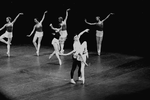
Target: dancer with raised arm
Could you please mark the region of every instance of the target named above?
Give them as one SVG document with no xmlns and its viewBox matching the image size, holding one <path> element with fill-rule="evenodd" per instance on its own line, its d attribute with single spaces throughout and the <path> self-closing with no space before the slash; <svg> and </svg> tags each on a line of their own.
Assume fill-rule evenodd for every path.
<svg viewBox="0 0 150 100">
<path fill-rule="evenodd" d="M 60 23 L 59 25 L 61 26 L 60 35 L 59 41 L 60 43 L 60 48 L 61 46 L 60 51 L 62 54 L 64 51 L 64 44 L 67 38 L 68 33 L 67 32 L 67 23 L 68 15 L 68 11 L 71 9 L 67 9 L 66 12 L 66 16 L 64 20 L 62 19 L 64 18 L 60 17 L 58 18 Z"/>
<path fill-rule="evenodd" d="M 30 35 L 26 35 L 29 37 L 35 32 L 33 31 L 36 31 L 34 36 L 33 39 L 33 43 L 36 49 L 36 53 L 38 57 L 39 55 L 39 53 L 42 39 L 43 36 L 42 23 L 45 17 L 45 13 L 46 15 L 47 11 L 45 11 L 43 16 L 40 22 L 35 18 L 34 20 L 36 24 L 35 25 Z M 36 42 L 37 38 L 38 40 L 38 45 Z"/>
<path fill-rule="evenodd" d="M 11 17 L 7 17 L 6 19 L 7 23 L 1 28 L 0 27 L 0 31 L 6 27 L 6 32 L 0 36 L 0 41 L 6 44 L 7 44 L 7 56 L 10 57 L 10 47 L 13 36 L 13 26 L 17 19 L 20 15 L 23 15 L 23 13 L 19 13 L 11 23 Z M 7 41 L 4 40 L 4 38 L 7 38 Z"/>
<path fill-rule="evenodd" d="M 99 22 L 93 23 L 86 22 L 88 21 L 85 19 L 85 22 L 90 25 L 97 25 L 98 26 L 98 30 L 96 30 L 96 34 L 97 48 L 97 52 L 99 56 L 101 53 L 101 47 L 103 36 L 103 24 L 106 19 L 110 17 L 109 16 L 113 14 L 114 13 L 110 13 L 105 19 L 101 20 L 100 19 L 99 15 L 98 17 L 97 15 L 96 20 Z"/>
<path fill-rule="evenodd" d="M 80 36 L 84 34 L 84 33 L 89 31 L 89 29 L 86 29 L 79 34 L 80 35 L 75 35 L 74 38 L 73 49 L 74 50 L 66 54 L 61 54 L 64 55 L 69 55 L 73 53 L 72 59 L 73 59 L 72 67 L 70 75 L 71 77 L 71 81 L 70 82 L 74 84 L 76 84 L 76 83 L 73 78 L 74 74 L 74 72 L 77 66 L 79 67 L 78 74 L 78 79 L 81 80 L 84 78 L 84 72 L 81 76 L 81 74 L 84 70 L 84 65 L 85 65 L 89 66 L 88 65 L 86 62 L 86 58 L 82 55 L 84 55 L 83 52 L 83 51 L 86 47 L 86 51 L 87 51 L 86 42 L 83 42 L 83 45 L 81 45 L 80 40 Z M 82 66 L 82 71 L 81 68 L 81 64 Z M 87 56 L 87 52 L 86 53 Z M 84 83 L 84 80 L 83 81 Z"/>
<path fill-rule="evenodd" d="M 58 51 L 60 51 L 59 38 L 60 37 L 59 30 L 61 29 L 54 28 L 51 23 L 50 26 L 54 31 L 55 29 L 55 33 L 52 33 L 52 34 L 54 37 L 51 43 L 53 45 L 54 49 L 53 53 L 51 55 L 50 53 L 49 59 L 55 54 L 59 61 L 60 66 L 62 64 L 61 60 L 59 56 L 60 52 Z"/>
</svg>

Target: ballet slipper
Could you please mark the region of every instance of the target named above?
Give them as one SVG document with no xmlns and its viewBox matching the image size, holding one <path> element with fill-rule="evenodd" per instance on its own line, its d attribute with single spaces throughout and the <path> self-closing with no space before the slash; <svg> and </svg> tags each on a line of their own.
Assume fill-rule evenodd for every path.
<svg viewBox="0 0 150 100">
<path fill-rule="evenodd" d="M 62 63 L 63 62 L 59 61 L 59 65 L 62 65 Z"/>
<path fill-rule="evenodd" d="M 37 50 L 36 52 L 37 56 L 39 56 L 39 52 Z"/>
<path fill-rule="evenodd" d="M 7 56 L 10 57 L 10 53 L 8 52 L 7 51 Z"/>
</svg>

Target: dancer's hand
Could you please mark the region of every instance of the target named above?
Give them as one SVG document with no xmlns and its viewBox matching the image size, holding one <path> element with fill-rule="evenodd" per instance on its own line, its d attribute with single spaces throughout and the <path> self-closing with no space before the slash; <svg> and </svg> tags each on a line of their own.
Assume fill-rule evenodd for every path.
<svg viewBox="0 0 150 100">
<path fill-rule="evenodd" d="M 67 11 L 71 10 L 69 9 L 71 8 L 67 9 Z"/>
<path fill-rule="evenodd" d="M 47 11 L 43 12 L 45 13 L 49 12 Z"/>
<path fill-rule="evenodd" d="M 27 35 L 27 37 L 30 37 L 32 35 Z"/>
<path fill-rule="evenodd" d="M 48 25 L 51 26 L 52 26 L 52 24 Z"/>
<path fill-rule="evenodd" d="M 19 15 L 23 15 L 23 13 L 19 13 Z"/>
<path fill-rule="evenodd" d="M 114 15 L 114 13 L 110 13 L 110 15 Z"/>
<path fill-rule="evenodd" d="M 85 32 L 88 32 L 89 30 L 90 29 L 86 29 Z"/>
</svg>

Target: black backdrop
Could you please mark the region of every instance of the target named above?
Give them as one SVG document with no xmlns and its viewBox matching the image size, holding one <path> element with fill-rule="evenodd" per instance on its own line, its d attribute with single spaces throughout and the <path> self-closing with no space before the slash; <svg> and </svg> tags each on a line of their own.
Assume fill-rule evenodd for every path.
<svg viewBox="0 0 150 100">
<path fill-rule="evenodd" d="M 27 34 L 30 34 L 35 24 L 33 19 L 36 18 L 41 20 L 43 14 L 46 9 L 48 12 L 43 23 L 43 27 L 44 35 L 42 42 L 42 46 L 52 46 L 51 43 L 52 37 L 51 33 L 55 31 L 50 29 L 49 24 L 52 23 L 56 27 L 58 27 L 58 17 L 60 16 L 65 17 L 65 12 L 67 8 L 70 8 L 69 14 L 67 22 L 68 30 L 68 38 L 66 42 L 65 48 L 72 48 L 73 38 L 74 34 L 78 33 L 82 31 L 86 28 L 90 28 L 90 32 L 85 34 L 81 37 L 81 41 L 87 40 L 88 44 L 88 49 L 92 51 L 96 51 L 95 28 L 96 27 L 87 25 L 84 21 L 85 17 L 89 22 L 96 22 L 95 17 L 100 16 L 103 20 L 110 12 L 115 14 L 111 16 L 104 22 L 104 35 L 102 48 L 103 52 L 113 52 L 129 54 L 133 54 L 143 56 L 149 56 L 149 41 L 150 43 L 148 27 L 149 29 L 149 15 L 148 8 L 146 3 L 140 2 L 136 3 L 126 2 L 89 2 L 84 2 L 84 3 L 72 1 L 68 2 L 61 1 L 61 2 L 56 0 L 55 2 L 47 1 L 25 1 L 19 0 L 21 1 L 8 1 L 2 2 L 1 0 L 0 7 L 1 11 L 0 22 L 0 28 L 6 23 L 5 17 L 10 16 L 13 20 L 19 12 L 23 12 L 25 14 L 22 16 L 20 16 L 14 25 L 14 32 L 12 44 L 15 45 L 32 45 L 32 41 L 33 37 L 26 37 Z M 0 34 L 4 34 L 5 30 L 1 30 Z M 4 45 L 2 42 L 0 45 Z"/>
</svg>

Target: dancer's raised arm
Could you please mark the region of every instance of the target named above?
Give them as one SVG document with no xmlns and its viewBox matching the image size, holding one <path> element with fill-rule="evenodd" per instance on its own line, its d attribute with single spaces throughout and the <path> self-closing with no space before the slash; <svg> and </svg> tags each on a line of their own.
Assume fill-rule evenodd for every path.
<svg viewBox="0 0 150 100">
<path fill-rule="evenodd" d="M 61 55 L 66 56 L 70 55 L 76 51 L 74 50 L 71 51 L 71 52 L 64 54 L 65 53 L 58 54 Z"/>
<path fill-rule="evenodd" d="M 35 30 L 36 24 L 33 28 L 33 29 L 30 35 L 26 35 L 29 37 L 32 35 Z"/>
<path fill-rule="evenodd" d="M 5 28 L 7 24 L 5 24 L 1 29 L 0 27 L 0 31 Z"/>
<path fill-rule="evenodd" d="M 47 11 L 45 11 L 41 20 L 40 23 L 42 23 L 45 17 L 45 13 L 46 15 Z"/>
<path fill-rule="evenodd" d="M 18 18 L 20 15 L 23 15 L 23 13 L 19 13 L 16 17 L 12 22 L 13 25 L 14 23 Z"/>
<path fill-rule="evenodd" d="M 79 33 L 78 37 L 80 40 L 80 36 L 84 34 L 84 33 L 89 31 L 89 29 L 85 29 L 85 30 Z"/>
<path fill-rule="evenodd" d="M 93 23 L 87 22 L 86 18 L 85 21 L 85 22 L 90 25 L 96 25 L 98 23 Z"/>
<path fill-rule="evenodd" d="M 108 18 L 110 17 L 108 16 L 115 14 L 113 13 L 109 13 L 111 14 L 107 15 L 107 17 L 101 21 L 103 22 Z"/>
<path fill-rule="evenodd" d="M 71 9 L 67 9 L 66 12 L 66 16 L 64 20 L 64 22 L 66 22 L 68 18 L 68 11 Z"/>
<path fill-rule="evenodd" d="M 52 24 L 48 25 L 54 30 L 56 31 L 54 32 L 58 32 L 62 29 L 60 28 L 54 28 Z"/>
</svg>

